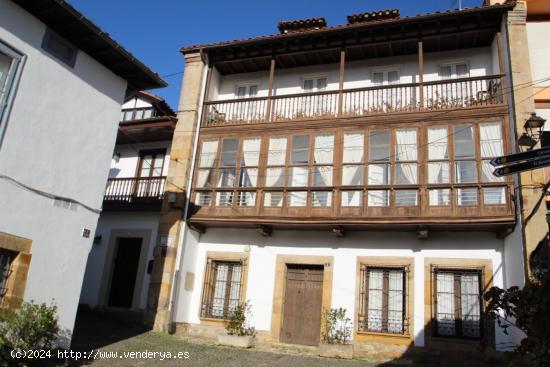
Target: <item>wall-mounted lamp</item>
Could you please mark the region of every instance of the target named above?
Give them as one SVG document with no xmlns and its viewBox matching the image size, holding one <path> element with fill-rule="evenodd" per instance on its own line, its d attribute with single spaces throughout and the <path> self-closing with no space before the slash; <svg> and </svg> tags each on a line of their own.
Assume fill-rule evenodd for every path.
<svg viewBox="0 0 550 367">
<path fill-rule="evenodd" d="M 530 136 L 529 134 L 525 133 L 523 133 L 518 140 L 518 145 L 522 147 L 526 147 L 529 149 L 536 145 L 537 141 Z"/>
<path fill-rule="evenodd" d="M 526 132 L 522 134 L 518 140 L 518 145 L 523 147 L 527 147 L 528 150 L 532 149 L 537 143 L 541 139 L 542 133 L 542 129 L 546 121 L 546 120 L 541 117 L 536 115 L 536 113 L 532 113 L 530 117 L 526 121 L 524 125 Z"/>
</svg>

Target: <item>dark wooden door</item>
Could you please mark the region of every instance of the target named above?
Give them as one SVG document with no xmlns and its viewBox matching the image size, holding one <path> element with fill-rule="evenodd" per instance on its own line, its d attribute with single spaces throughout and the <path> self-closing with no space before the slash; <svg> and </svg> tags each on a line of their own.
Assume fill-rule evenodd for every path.
<svg viewBox="0 0 550 367">
<path fill-rule="evenodd" d="M 292 265 L 288 264 L 287 268 L 282 330 L 281 341 L 287 343 L 306 345 L 318 345 L 320 340 L 320 332 L 322 305 L 323 273 L 323 266 L 315 265 Z"/>
<path fill-rule="evenodd" d="M 142 243 L 142 238 L 118 238 L 117 241 L 118 242 L 114 260 L 114 267 L 111 285 L 108 306 L 131 308 L 137 274 Z"/>
</svg>

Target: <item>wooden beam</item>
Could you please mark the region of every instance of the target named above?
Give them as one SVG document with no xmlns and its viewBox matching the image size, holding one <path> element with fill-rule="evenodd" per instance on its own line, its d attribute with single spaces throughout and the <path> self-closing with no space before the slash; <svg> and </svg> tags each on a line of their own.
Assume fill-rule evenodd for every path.
<svg viewBox="0 0 550 367">
<path fill-rule="evenodd" d="M 338 106 L 338 116 L 341 117 L 343 113 L 343 90 L 344 84 L 345 62 L 345 50 L 343 47 L 340 52 L 340 58 L 339 79 L 339 85 Z"/>
<path fill-rule="evenodd" d="M 505 101 L 507 97 L 506 88 L 506 78 L 505 74 L 506 74 L 504 57 L 502 36 L 501 32 L 497 32 L 496 36 L 497 40 L 497 47 L 499 62 L 499 72 L 504 75 L 501 79 L 501 90 L 503 101 Z"/>
<path fill-rule="evenodd" d="M 266 104 L 266 111 L 265 120 L 269 122 L 271 119 L 272 98 L 273 92 L 273 84 L 275 68 L 276 61 L 275 60 L 275 56 L 273 55 L 271 59 L 270 66 L 269 78 L 268 89 L 268 96 Z"/>
<path fill-rule="evenodd" d="M 418 79 L 419 85 L 419 110 L 422 110 L 424 105 L 424 94 L 423 85 L 424 77 L 423 79 L 424 73 L 424 69 L 423 48 L 423 42 L 421 41 L 419 42 L 418 43 L 418 64 L 419 70 L 418 68 L 419 81 Z"/>
<path fill-rule="evenodd" d="M 332 231 L 336 236 L 337 237 L 341 238 L 345 236 L 345 231 L 344 227 L 340 226 L 338 226 L 334 228 L 333 227 Z"/>
<path fill-rule="evenodd" d="M 271 227 L 264 225 L 260 225 L 257 229 L 258 233 L 262 236 L 265 237 L 270 237 L 272 233 L 272 227 Z"/>
<path fill-rule="evenodd" d="M 425 226 L 418 226 L 417 229 L 417 239 L 422 240 L 427 240 L 429 237 L 429 232 L 427 227 Z"/>
</svg>

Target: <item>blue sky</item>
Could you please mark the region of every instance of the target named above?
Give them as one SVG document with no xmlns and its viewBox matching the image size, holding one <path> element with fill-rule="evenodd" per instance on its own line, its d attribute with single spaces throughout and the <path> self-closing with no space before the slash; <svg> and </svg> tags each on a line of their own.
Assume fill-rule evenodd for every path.
<svg viewBox="0 0 550 367">
<path fill-rule="evenodd" d="M 357 0 L 202 0 L 158 0 L 154 1 L 136 0 L 67 0 L 146 64 L 162 76 L 183 71 L 183 57 L 178 51 L 182 46 L 214 42 L 277 33 L 277 21 L 315 17 L 326 17 L 329 26 L 346 23 L 346 15 L 377 10 L 398 8 L 403 16 L 446 10 L 456 7 L 456 0 L 387 0 L 379 1 Z M 166 99 L 173 109 L 177 109 L 182 75 L 178 74 L 164 79 L 169 83 L 168 87 L 153 91 Z M 462 7 L 481 6 L 483 0 L 462 0 Z"/>
</svg>

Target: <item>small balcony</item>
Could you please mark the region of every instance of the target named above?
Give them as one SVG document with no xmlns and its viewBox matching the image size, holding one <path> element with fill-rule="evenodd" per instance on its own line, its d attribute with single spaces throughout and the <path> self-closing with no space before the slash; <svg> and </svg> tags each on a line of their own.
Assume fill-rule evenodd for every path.
<svg viewBox="0 0 550 367">
<path fill-rule="evenodd" d="M 102 208 L 106 211 L 160 211 L 162 204 L 166 179 L 165 175 L 156 177 L 149 177 L 109 178 L 107 184 Z"/>
<path fill-rule="evenodd" d="M 261 97 L 205 102 L 201 127 L 282 122 L 289 121 L 350 118 L 392 113 L 400 113 L 475 108 L 505 104 L 502 89 L 503 74 L 419 83 L 400 84 L 350 89 L 336 90 L 265 97 Z"/>
</svg>

